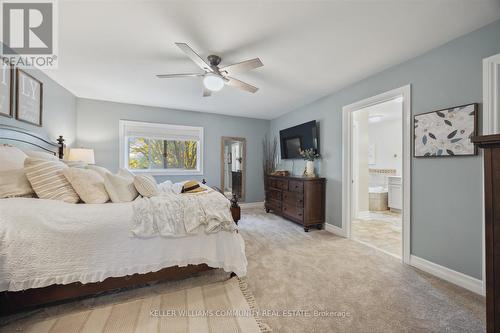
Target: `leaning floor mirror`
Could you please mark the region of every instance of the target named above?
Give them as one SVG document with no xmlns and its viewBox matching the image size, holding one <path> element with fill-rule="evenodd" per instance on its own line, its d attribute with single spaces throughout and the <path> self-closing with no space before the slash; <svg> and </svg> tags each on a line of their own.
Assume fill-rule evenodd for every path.
<svg viewBox="0 0 500 333">
<path fill-rule="evenodd" d="M 238 201 L 245 201 L 245 176 L 246 154 L 246 138 L 230 137 L 221 137 L 221 187 L 226 197 L 230 199 L 234 196 L 238 197 Z"/>
</svg>

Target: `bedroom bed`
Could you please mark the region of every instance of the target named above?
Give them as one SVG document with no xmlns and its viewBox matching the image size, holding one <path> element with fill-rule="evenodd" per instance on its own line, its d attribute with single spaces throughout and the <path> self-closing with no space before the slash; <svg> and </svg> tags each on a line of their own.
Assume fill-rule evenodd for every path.
<svg viewBox="0 0 500 333">
<path fill-rule="evenodd" d="M 155 237 L 147 238 L 133 237 L 130 230 L 133 217 L 133 203 L 73 204 L 60 201 L 29 198 L 0 199 L 0 314 L 6 314 L 39 305 L 46 304 L 161 280 L 179 279 L 213 268 L 222 268 L 239 276 L 245 276 L 247 264 L 243 240 L 237 232 L 221 231 L 207 234 L 202 228 L 187 236 L 175 238 Z M 0 125 L 0 143 L 28 145 L 52 153 L 62 159 L 64 151 L 64 139 L 60 137 L 57 143 L 15 127 Z"/>
</svg>

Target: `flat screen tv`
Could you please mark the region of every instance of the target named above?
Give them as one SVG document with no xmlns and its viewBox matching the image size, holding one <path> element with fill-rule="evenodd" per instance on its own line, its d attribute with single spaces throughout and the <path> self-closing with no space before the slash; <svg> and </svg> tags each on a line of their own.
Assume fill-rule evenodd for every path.
<svg viewBox="0 0 500 333">
<path fill-rule="evenodd" d="M 281 159 L 297 159 L 301 157 L 298 151 L 313 148 L 317 152 L 319 152 L 319 133 L 317 123 L 316 121 L 311 121 L 306 123 L 285 129 L 280 131 L 280 137 Z"/>
</svg>

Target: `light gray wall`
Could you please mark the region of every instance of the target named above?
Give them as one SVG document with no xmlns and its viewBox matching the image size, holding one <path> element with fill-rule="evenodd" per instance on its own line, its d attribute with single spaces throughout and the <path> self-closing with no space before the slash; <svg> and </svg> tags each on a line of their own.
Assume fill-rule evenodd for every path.
<svg viewBox="0 0 500 333">
<path fill-rule="evenodd" d="M 269 128 L 269 121 L 204 113 L 118 103 L 78 98 L 77 104 L 77 134 L 79 146 L 93 148 L 95 152 L 96 163 L 112 170 L 117 170 L 119 166 L 119 119 L 204 127 L 204 176 L 167 176 L 157 177 L 158 181 L 170 180 L 177 181 L 188 179 L 200 179 L 205 178 L 210 185 L 220 186 L 220 153 L 222 136 L 246 137 L 247 143 L 246 202 L 264 201 L 264 196 L 262 174 L 262 141 Z"/>
<path fill-rule="evenodd" d="M 325 156 L 321 162 L 321 175 L 328 177 L 327 194 L 327 222 L 341 227 L 341 210 L 342 122 L 341 111 L 343 106 L 408 84 L 412 86 L 412 113 L 416 114 L 458 105 L 482 101 L 482 59 L 500 52 L 500 20 L 418 57 L 368 78 L 340 91 L 271 121 L 271 136 L 278 135 L 280 129 L 315 119 L 320 122 L 321 153 Z M 482 274 L 482 199 L 481 156 L 421 159 L 412 158 L 412 203 L 411 250 L 412 254 L 479 279 Z M 295 170 L 302 170 L 302 165 L 297 161 Z"/>
<path fill-rule="evenodd" d="M 66 139 L 66 143 L 70 145 L 74 144 L 76 140 L 76 97 L 68 91 L 39 70 L 27 70 L 25 71 L 43 83 L 43 110 L 42 127 L 32 125 L 10 118 L 0 116 L 0 124 L 6 124 L 23 128 L 35 133 L 45 135 L 49 138 L 55 141 L 59 135 L 63 135 Z M 15 90 L 15 83 L 13 88 Z"/>
</svg>

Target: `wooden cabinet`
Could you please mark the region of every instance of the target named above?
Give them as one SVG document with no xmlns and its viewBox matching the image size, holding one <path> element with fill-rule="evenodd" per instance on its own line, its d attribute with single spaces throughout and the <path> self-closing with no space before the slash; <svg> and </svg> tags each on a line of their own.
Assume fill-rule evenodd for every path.
<svg viewBox="0 0 500 333">
<path fill-rule="evenodd" d="M 485 229 L 486 296 L 486 311 L 487 333 L 500 332 L 500 134 L 495 135 L 490 135 L 474 137 L 471 140 L 480 147 L 484 149 L 484 167 Z"/>
<path fill-rule="evenodd" d="M 388 179 L 388 205 L 391 209 L 402 210 L 402 178 L 399 176 L 389 176 Z"/>
<path fill-rule="evenodd" d="M 325 222 L 325 192 L 326 178 L 320 178 L 291 177 L 275 176 L 267 176 L 266 181 L 266 198 L 265 205 L 267 213 L 271 211 L 276 214 L 303 225 L 306 233 L 312 225 L 321 230 Z"/>
</svg>

